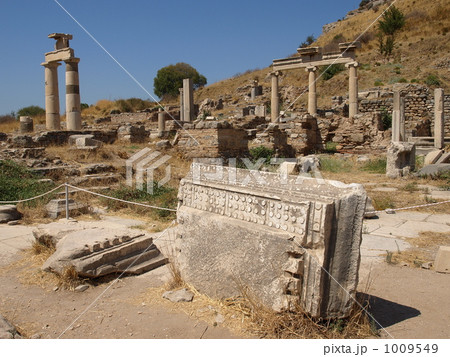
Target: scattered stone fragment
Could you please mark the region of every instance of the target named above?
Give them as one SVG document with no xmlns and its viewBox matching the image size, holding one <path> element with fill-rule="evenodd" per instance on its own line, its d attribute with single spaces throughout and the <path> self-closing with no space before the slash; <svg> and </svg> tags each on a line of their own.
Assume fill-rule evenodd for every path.
<svg viewBox="0 0 450 357">
<path fill-rule="evenodd" d="M 1 314 L 0 317 L 0 339 L 20 339 L 21 337 L 14 326 L 7 321 Z"/>
<path fill-rule="evenodd" d="M 221 314 L 217 314 L 215 318 L 215 322 L 218 324 L 220 324 L 224 322 L 225 320 L 224 316 Z"/>
<path fill-rule="evenodd" d="M 429 268 L 430 270 L 433 264 L 432 262 L 425 262 L 427 263 L 423 263 L 421 266 L 421 268 L 429 270 Z"/>
<path fill-rule="evenodd" d="M 20 223 L 20 221 L 18 220 L 14 220 L 16 221 L 9 221 L 7 224 L 11 226 L 19 225 Z"/>
<path fill-rule="evenodd" d="M 74 290 L 76 291 L 74 292 L 83 292 L 89 288 L 89 285 L 83 284 L 82 285 L 78 285 Z"/>
<path fill-rule="evenodd" d="M 163 298 L 167 299 L 170 301 L 175 303 L 180 302 L 190 302 L 193 300 L 194 294 L 185 288 L 182 289 L 174 291 L 168 291 L 163 294 Z"/>
<path fill-rule="evenodd" d="M 22 218 L 22 214 L 17 210 L 17 206 L 8 204 L 9 205 L 1 205 L 0 208 L 0 223 L 7 223 L 11 221 L 16 221 Z"/>
<path fill-rule="evenodd" d="M 414 170 L 415 166 L 415 144 L 407 142 L 392 142 L 388 148 L 387 153 L 387 162 L 386 173 L 387 177 L 392 178 L 397 178 L 408 175 Z"/>
<path fill-rule="evenodd" d="M 373 205 L 372 199 L 369 197 L 367 197 L 366 206 L 364 216 L 364 218 L 368 219 L 377 217 L 374 206 Z"/>
<path fill-rule="evenodd" d="M 418 171 L 416 175 L 420 177 L 423 176 L 428 176 L 432 178 L 440 175 L 443 174 L 450 172 L 450 164 L 444 163 L 442 164 L 432 164 L 424 167 Z"/>
<path fill-rule="evenodd" d="M 436 257 L 434 264 L 435 271 L 442 273 L 450 273 L 450 246 L 440 246 L 438 251 Z"/>
</svg>

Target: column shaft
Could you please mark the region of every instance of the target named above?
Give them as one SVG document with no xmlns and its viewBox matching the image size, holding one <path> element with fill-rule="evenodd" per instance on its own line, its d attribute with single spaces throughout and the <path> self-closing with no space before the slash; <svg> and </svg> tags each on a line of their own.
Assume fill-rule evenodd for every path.
<svg viewBox="0 0 450 357">
<path fill-rule="evenodd" d="M 271 122 L 275 122 L 278 120 L 279 114 L 279 107 L 278 78 L 279 74 L 275 72 L 276 73 L 272 73 L 272 78 L 271 76 L 272 81 L 271 96 Z"/>
<path fill-rule="evenodd" d="M 180 98 L 180 121 L 183 122 L 184 120 L 184 101 L 183 88 L 179 88 Z"/>
<path fill-rule="evenodd" d="M 357 114 L 358 114 L 358 84 L 357 69 L 358 63 L 354 62 L 352 63 L 346 64 L 349 69 L 349 116 L 350 118 Z"/>
<path fill-rule="evenodd" d="M 58 79 L 58 75 L 57 68 L 60 64 L 56 62 L 51 62 L 42 64 L 45 68 L 45 98 L 46 120 L 46 130 L 60 130 L 60 111 L 59 98 Z"/>
<path fill-rule="evenodd" d="M 444 90 L 441 88 L 436 88 L 435 91 L 435 108 L 434 131 L 434 144 L 437 149 L 441 149 L 444 148 L 445 129 L 444 124 Z"/>
<path fill-rule="evenodd" d="M 183 97 L 184 121 L 189 122 L 193 120 L 194 101 L 193 103 L 193 85 L 191 77 L 186 79 L 183 79 Z"/>
<path fill-rule="evenodd" d="M 66 61 L 66 120 L 67 130 L 81 130 L 81 107 L 79 85 L 79 81 L 78 66 L 79 58 L 75 58 L 70 60 Z"/>
<path fill-rule="evenodd" d="M 317 67 L 313 66 L 314 67 L 307 67 L 306 69 L 309 73 L 309 82 L 308 103 L 308 113 L 311 115 L 316 115 L 317 113 L 317 104 L 316 83 L 316 73 Z"/>
<path fill-rule="evenodd" d="M 158 137 L 160 137 L 160 138 L 164 136 L 165 128 L 165 113 L 160 107 L 158 114 Z"/>
</svg>

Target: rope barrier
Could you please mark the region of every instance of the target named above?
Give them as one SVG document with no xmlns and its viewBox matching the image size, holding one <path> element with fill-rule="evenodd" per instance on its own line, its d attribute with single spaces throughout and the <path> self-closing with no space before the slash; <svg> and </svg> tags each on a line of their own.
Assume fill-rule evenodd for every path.
<svg viewBox="0 0 450 357">
<path fill-rule="evenodd" d="M 77 190 L 92 194 L 93 195 L 113 200 L 125 203 L 132 204 L 148 208 L 152 208 L 157 209 L 175 212 L 178 210 L 168 208 L 155 206 L 136 202 L 129 201 L 109 196 L 98 193 L 93 192 L 85 189 L 70 185 L 71 184 L 65 184 L 66 186 L 74 189 Z"/>
<path fill-rule="evenodd" d="M 19 203 L 31 201 L 45 196 L 65 186 L 65 184 L 62 184 L 57 187 L 47 192 L 37 196 L 30 198 L 21 200 L 11 201 L 0 201 L 0 204 L 17 203 Z"/>
<path fill-rule="evenodd" d="M 433 203 L 420 205 L 413 206 L 400 208 L 394 209 L 388 209 L 375 211 L 365 212 L 367 214 L 379 213 L 384 212 L 388 213 L 392 212 L 397 211 L 412 209 L 425 207 L 438 205 L 443 204 L 450 203 L 450 199 L 446 201 Z"/>
</svg>

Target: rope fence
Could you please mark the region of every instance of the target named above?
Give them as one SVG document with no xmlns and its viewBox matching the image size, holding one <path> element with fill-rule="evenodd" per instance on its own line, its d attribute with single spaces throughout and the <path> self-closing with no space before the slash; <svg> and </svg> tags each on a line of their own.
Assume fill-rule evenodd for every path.
<svg viewBox="0 0 450 357">
<path fill-rule="evenodd" d="M 14 204 L 27 202 L 41 198 L 46 196 L 64 187 L 65 188 L 66 204 L 66 218 L 68 218 L 69 193 L 68 189 L 71 188 L 75 190 L 91 194 L 92 195 L 128 204 L 130 204 L 142 207 L 167 211 L 173 212 L 177 212 L 177 209 L 156 206 L 143 203 L 135 202 L 122 199 L 94 192 L 83 188 L 77 187 L 67 183 L 64 183 L 51 190 L 40 195 L 25 199 L 18 200 L 4 201 L 0 201 L 0 204 Z M 393 209 L 378 210 L 366 212 L 364 213 L 368 214 L 372 214 L 385 212 L 386 213 L 392 213 L 396 211 L 408 210 L 413 209 L 433 206 L 450 203 L 450 199 L 445 201 L 425 204 Z"/>
</svg>

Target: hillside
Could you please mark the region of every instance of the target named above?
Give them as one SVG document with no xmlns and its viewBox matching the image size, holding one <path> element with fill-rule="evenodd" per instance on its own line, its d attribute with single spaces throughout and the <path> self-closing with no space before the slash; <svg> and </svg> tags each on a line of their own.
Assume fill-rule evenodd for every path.
<svg viewBox="0 0 450 357">
<path fill-rule="evenodd" d="M 398 82 L 418 83 L 425 84 L 430 75 L 436 76 L 444 90 L 449 90 L 450 68 L 450 4 L 449 0 L 435 0 L 431 2 L 426 0 L 398 0 L 395 4 L 404 14 L 406 18 L 406 23 L 403 29 L 397 34 L 397 43 L 392 58 L 386 60 L 378 52 L 378 44 L 376 36 L 377 27 L 375 23 L 360 39 L 362 47 L 357 53 L 357 59 L 360 64 L 359 73 L 359 87 L 360 91 L 379 86 L 387 87 Z M 244 102 L 241 92 L 247 87 L 249 92 L 251 79 L 258 79 L 265 89 L 266 94 L 270 89 L 270 80 L 267 76 L 271 70 L 270 67 L 260 70 L 250 71 L 238 76 L 218 82 L 196 91 L 196 102 L 198 103 L 207 98 L 217 99 L 221 96 L 226 96 L 233 103 Z M 319 37 L 311 46 L 321 46 L 327 48 L 332 48 L 333 44 L 354 40 L 372 24 L 388 5 L 363 11 L 337 22 L 333 28 Z M 348 78 L 347 71 L 342 71 L 326 82 L 323 78 L 317 82 L 318 106 L 330 106 L 332 96 L 339 95 L 346 95 L 348 88 Z M 282 77 L 280 83 L 281 97 L 285 91 L 292 92 L 288 97 L 296 97 L 306 89 L 307 83 L 307 73 L 303 71 L 288 71 Z M 306 92 L 295 104 L 296 108 L 305 107 L 307 100 Z M 293 54 L 296 49 L 292 48 Z"/>
</svg>

